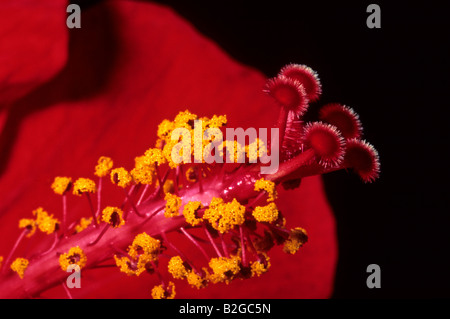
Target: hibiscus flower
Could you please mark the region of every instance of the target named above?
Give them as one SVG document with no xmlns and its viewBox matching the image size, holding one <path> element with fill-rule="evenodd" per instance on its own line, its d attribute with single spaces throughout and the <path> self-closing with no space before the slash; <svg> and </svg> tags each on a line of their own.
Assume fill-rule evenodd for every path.
<svg viewBox="0 0 450 319">
<path fill-rule="evenodd" d="M 290 105 L 296 98 L 312 100 L 317 98 L 301 78 L 296 78 L 294 64 L 270 81 L 261 73 L 234 60 L 209 39 L 201 35 L 186 21 L 169 8 L 151 3 L 119 0 L 102 2 L 82 12 L 82 29 L 68 30 L 66 26 L 66 4 L 49 0 L 36 2 L 23 1 L 3 1 L 0 5 L 1 11 L 6 13 L 0 23 L 0 59 L 5 67 L 0 70 L 1 87 L 0 92 L 0 125 L 1 133 L 0 190 L 2 197 L 0 208 L 2 241 L 0 251 L 3 260 L 0 285 L 3 298 L 41 297 L 50 298 L 150 298 L 161 281 L 155 272 L 168 276 L 166 282 L 176 282 L 176 298 L 326 298 L 331 296 L 337 257 L 336 229 L 332 211 L 325 196 L 320 176 L 303 177 L 339 168 L 344 156 L 340 149 L 328 157 L 324 141 L 330 142 L 333 146 L 347 140 L 371 150 L 368 145 L 356 140 L 359 136 L 341 136 L 332 124 L 318 123 L 303 126 L 292 117 L 302 115 L 307 103 L 299 100 L 299 105 Z M 94 174 L 99 158 L 106 156 L 114 161 L 114 168 L 135 168 L 135 158 L 156 145 L 158 125 L 165 119 L 172 120 L 185 109 L 202 117 L 212 118 L 216 115 L 226 115 L 229 127 L 272 127 L 279 113 L 283 114 L 277 124 L 282 128 L 283 136 L 300 140 L 282 144 L 286 161 L 298 158 L 303 137 L 303 148 L 314 150 L 315 162 L 285 168 L 293 176 L 277 189 L 276 207 L 286 219 L 286 229 L 306 228 L 309 240 L 295 256 L 284 252 L 282 247 L 275 247 L 268 252 L 271 268 L 265 273 L 250 279 L 227 281 L 197 289 L 165 270 L 157 271 L 153 252 L 142 252 L 142 244 L 134 246 L 133 237 L 128 238 L 131 250 L 121 255 L 118 247 L 116 256 L 105 263 L 82 269 L 81 289 L 68 289 L 64 281 L 58 285 L 43 282 L 27 284 L 27 268 L 32 267 L 33 255 L 43 254 L 59 261 L 62 267 L 76 263 L 83 267 L 90 256 L 75 246 L 69 251 L 58 251 L 54 235 L 96 212 L 96 194 L 87 194 L 91 189 L 88 184 L 75 184 L 81 177 L 98 183 Z M 192 241 L 201 241 L 182 234 L 171 241 L 160 238 L 135 237 L 136 242 L 158 240 L 159 259 L 169 260 L 165 252 L 181 250 L 192 263 L 203 258 L 201 249 L 192 248 Z M 120 204 L 133 202 L 117 184 L 126 178 L 117 170 L 112 181 L 103 180 L 101 202 L 103 206 L 120 208 Z M 120 209 L 109 209 L 103 219 L 99 221 L 98 242 L 108 240 L 113 244 L 112 230 L 102 226 L 121 229 L 123 215 Z M 322 118 L 333 123 L 333 113 L 355 116 L 349 108 L 333 105 L 324 110 Z M 130 276 L 124 273 L 122 266 L 135 273 L 144 254 L 148 258 L 144 274 Z M 51 187 L 58 176 L 71 178 L 63 188 Z M 130 220 L 145 212 L 129 205 Z M 211 229 L 212 221 L 209 230 L 217 239 L 221 230 Z M 61 193 L 68 214 L 62 214 Z M 163 289 L 162 295 L 169 293 L 171 285 L 167 284 Z M 71 194 L 75 189 L 88 200 Z M 273 178 L 281 185 L 282 173 Z M 28 290 L 40 284 L 46 289 Z M 368 181 L 375 176 L 359 174 Z M 164 176 L 154 176 L 160 183 Z M 295 170 L 300 166 L 311 171 Z M 49 265 L 48 279 L 53 276 Z M 11 270 L 10 265 L 14 260 L 15 268 Z"/>
</svg>

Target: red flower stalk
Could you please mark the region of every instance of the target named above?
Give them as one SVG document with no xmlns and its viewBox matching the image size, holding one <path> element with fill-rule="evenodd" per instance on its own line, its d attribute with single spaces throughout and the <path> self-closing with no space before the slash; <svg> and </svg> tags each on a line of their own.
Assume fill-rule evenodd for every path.
<svg viewBox="0 0 450 319">
<path fill-rule="evenodd" d="M 335 251 L 332 218 L 317 177 L 307 177 L 345 168 L 354 168 L 365 182 L 377 178 L 379 168 L 377 153 L 368 143 L 340 134 L 338 124 L 310 123 L 303 125 L 302 116 L 306 111 L 308 99 L 315 100 L 321 91 L 317 76 L 307 67 L 295 68 L 302 76 L 284 67 L 276 80 L 268 80 L 266 90 L 280 104 L 277 126 L 280 130 L 279 140 L 270 141 L 281 145 L 278 172 L 261 176 L 261 163 L 222 164 L 214 163 L 179 164 L 173 161 L 171 135 L 174 129 L 183 127 L 193 133 L 193 121 L 200 119 L 210 128 L 221 128 L 227 121 L 234 126 L 266 127 L 276 111 L 272 101 L 260 94 L 265 79 L 262 75 L 233 62 L 169 10 L 145 3 L 114 1 L 92 8 L 83 19 L 83 28 L 89 30 L 89 38 L 74 36 L 67 66 L 50 82 L 41 87 L 34 83 L 39 88 L 28 94 L 21 88 L 17 94 L 8 93 L 5 100 L 10 104 L 13 96 L 25 96 L 11 104 L 10 111 L 23 110 L 33 101 L 52 106 L 31 118 L 17 139 L 11 159 L 13 164 L 1 181 L 0 190 L 7 194 L 1 208 L 3 233 L 9 235 L 1 247 L 0 298 L 54 297 L 66 292 L 69 297 L 152 297 L 157 298 L 188 297 L 325 297 L 329 295 L 335 259 Z M 86 58 L 76 44 L 95 43 L 111 31 L 103 29 L 97 20 L 110 23 L 115 16 L 118 40 L 105 40 L 116 52 L 109 83 L 101 83 L 93 71 L 90 77 L 83 77 Z M 81 268 L 82 290 L 68 289 L 66 285 L 67 269 L 74 265 Z M 160 116 L 187 103 L 198 113 L 182 112 L 157 124 L 155 117 Z M 95 88 L 97 96 L 84 96 L 85 92 L 69 85 L 72 78 L 89 82 L 86 88 Z M 294 191 L 302 201 L 293 200 L 280 186 L 295 182 L 303 178 L 302 186 Z M 205 112 L 215 101 L 229 119 Z M 149 134 L 158 131 L 155 146 L 148 145 Z M 30 215 L 22 212 L 34 204 L 43 205 Z M 20 175 L 24 184 L 5 191 Z M 152 23 L 151 33 L 141 31 L 142 22 Z M 307 233 L 312 236 L 310 241 L 297 256 L 290 256 L 307 242 Z M 30 152 L 35 156 L 41 148 L 46 150 L 40 158 L 26 156 Z M 243 146 L 247 160 L 252 155 L 249 145 Z M 19 230 L 8 231 L 19 219 Z M 57 175 L 87 176 L 75 179 Z M 60 202 L 50 195 L 50 185 Z M 33 166 L 33 172 L 22 171 Z M 296 289 L 300 282 L 305 289 Z M 255 150 L 264 151 L 260 144 Z M 128 287 L 119 290 L 110 287 Z"/>
</svg>

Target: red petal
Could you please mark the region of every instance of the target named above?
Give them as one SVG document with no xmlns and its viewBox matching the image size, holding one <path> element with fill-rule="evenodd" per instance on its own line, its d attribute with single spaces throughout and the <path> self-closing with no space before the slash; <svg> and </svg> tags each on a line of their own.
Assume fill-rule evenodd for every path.
<svg viewBox="0 0 450 319">
<path fill-rule="evenodd" d="M 0 81 L 1 85 L 0 92 L 0 107 L 28 93 L 34 88 L 53 77 L 65 65 L 67 54 L 67 45 L 66 8 L 67 4 L 63 1 L 45 0 L 40 1 L 22 0 L 2 0 L 0 4 L 0 11 L 2 15 L 0 22 Z"/>
<path fill-rule="evenodd" d="M 5 238 L 0 247 L 0 255 L 5 256 L 19 232 L 15 227 L 19 218 L 30 216 L 31 210 L 42 204 L 50 213 L 60 216 L 60 198 L 52 193 L 50 186 L 55 176 L 92 177 L 97 159 L 103 155 L 112 157 L 116 165 L 128 167 L 134 163 L 134 158 L 154 144 L 157 126 L 164 118 L 173 118 L 176 113 L 187 108 L 198 115 L 227 114 L 229 125 L 236 127 L 269 127 L 278 108 L 262 91 L 266 80 L 262 74 L 234 61 L 212 42 L 197 33 L 192 26 L 168 9 L 153 4 L 130 1 L 107 1 L 83 12 L 81 29 L 71 34 L 71 44 L 68 63 L 64 71 L 55 79 L 15 104 L 7 124 L 14 129 L 7 132 L 14 142 L 7 156 L 8 161 L 0 181 L 0 191 L 2 195 L 0 232 Z M 305 179 L 299 190 L 285 192 L 280 190 L 280 207 L 288 219 L 289 226 L 306 227 L 311 239 L 297 255 L 289 256 L 274 248 L 271 270 L 261 278 L 212 287 L 201 290 L 177 286 L 178 297 L 211 297 L 215 298 L 254 297 L 280 298 L 327 297 L 331 294 L 336 260 L 336 236 L 333 216 L 318 178 Z M 85 272 L 83 288 L 72 292 L 75 297 L 110 298 L 150 298 L 151 287 L 157 282 L 156 276 L 130 278 L 113 268 Z M 69 196 L 70 215 L 87 216 L 87 204 Z M 50 297 L 65 297 L 62 288 L 58 286 L 46 294 Z M 30 112 L 38 105 L 43 109 L 38 112 Z M 27 113 L 26 118 L 19 114 L 16 109 Z"/>
</svg>

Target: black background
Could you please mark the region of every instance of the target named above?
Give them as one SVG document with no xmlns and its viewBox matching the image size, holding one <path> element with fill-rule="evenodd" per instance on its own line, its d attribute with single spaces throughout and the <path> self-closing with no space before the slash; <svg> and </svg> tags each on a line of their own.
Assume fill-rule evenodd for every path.
<svg viewBox="0 0 450 319">
<path fill-rule="evenodd" d="M 270 77 L 274 76 L 283 65 L 291 62 L 309 65 L 319 73 L 324 92 L 320 101 L 311 107 L 312 117 L 320 105 L 330 102 L 341 102 L 354 108 L 359 114 L 364 126 L 364 137 L 378 149 L 380 155 L 382 172 L 379 180 L 372 184 L 363 184 L 357 177 L 345 172 L 337 172 L 325 176 L 327 191 L 337 219 L 339 250 L 339 257 L 333 298 L 425 298 L 450 296 L 449 227 L 449 158 L 447 152 L 449 133 L 448 117 L 449 99 L 449 36 L 448 11 L 440 4 L 431 2 L 417 3 L 402 1 L 296 1 L 286 2 L 174 1 L 158 1 L 170 6 L 189 21 L 202 33 L 211 38 L 235 59 L 260 70 Z M 381 267 L 381 289 L 368 289 L 366 285 L 366 267 L 373 262 Z M 366 25 L 367 7 L 372 2 L 381 7 L 381 29 L 369 29 Z"/>
</svg>

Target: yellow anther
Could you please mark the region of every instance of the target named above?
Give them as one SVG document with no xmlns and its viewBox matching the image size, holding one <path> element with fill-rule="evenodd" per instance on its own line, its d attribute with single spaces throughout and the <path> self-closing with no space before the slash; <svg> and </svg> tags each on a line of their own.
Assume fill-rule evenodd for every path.
<svg viewBox="0 0 450 319">
<path fill-rule="evenodd" d="M 102 212 L 102 220 L 110 225 L 115 228 L 118 228 L 125 224 L 125 222 L 123 218 L 123 212 L 120 208 L 108 206 L 109 207 L 104 208 Z"/>
<path fill-rule="evenodd" d="M 270 258 L 265 254 L 264 253 L 265 261 L 266 262 L 259 261 L 255 261 L 251 263 L 251 271 L 252 277 L 256 276 L 260 277 L 263 273 L 267 272 L 271 265 L 270 260 Z"/>
<path fill-rule="evenodd" d="M 173 180 L 169 179 L 165 181 L 163 187 L 163 192 L 166 193 L 171 193 L 173 194 L 175 190 L 175 188 Z"/>
<path fill-rule="evenodd" d="M 115 261 L 121 272 L 123 272 L 130 276 L 138 276 L 147 269 L 147 264 L 151 261 L 149 257 L 145 255 L 141 255 L 137 260 L 138 261 L 132 260 L 131 260 L 127 257 L 120 257 L 114 256 Z"/>
<path fill-rule="evenodd" d="M 183 214 L 186 220 L 186 222 L 193 226 L 196 226 L 202 223 L 203 219 L 197 216 L 197 214 L 198 210 L 203 208 L 203 206 L 201 202 L 197 201 L 191 201 L 193 202 L 189 202 L 184 206 L 183 210 Z"/>
<path fill-rule="evenodd" d="M 4 257 L 0 256 L 0 268 L 1 270 L 3 259 L 3 258 Z"/>
<path fill-rule="evenodd" d="M 256 191 L 264 191 L 267 193 L 268 197 L 267 201 L 270 202 L 274 201 L 277 197 L 276 187 L 274 182 L 266 180 L 263 177 L 255 182 L 254 189 Z"/>
<path fill-rule="evenodd" d="M 164 289 L 163 285 L 154 286 L 151 293 L 153 299 L 174 299 L 175 295 L 175 286 L 173 282 L 169 282 L 168 286 Z"/>
<path fill-rule="evenodd" d="M 178 216 L 181 204 L 182 203 L 181 198 L 175 195 L 170 193 L 166 193 L 165 196 L 165 200 L 166 202 L 164 216 L 167 218 Z"/>
<path fill-rule="evenodd" d="M 113 162 L 111 158 L 110 157 L 102 156 L 101 156 L 98 161 L 98 163 L 95 168 L 95 172 L 94 174 L 99 177 L 103 177 L 108 175 L 110 172 L 113 166 Z"/>
<path fill-rule="evenodd" d="M 41 231 L 47 234 L 50 234 L 54 232 L 59 229 L 58 228 L 60 223 L 59 222 L 56 218 L 53 218 L 53 215 L 49 215 L 46 211 L 44 211 L 42 207 L 38 208 L 32 212 L 34 216 L 36 216 L 35 222 L 39 229 Z"/>
<path fill-rule="evenodd" d="M 258 157 L 260 157 L 267 154 L 267 148 L 263 141 L 258 138 L 256 138 L 256 140 L 248 145 L 245 146 L 245 149 L 247 157 L 250 163 L 253 163 L 257 161 Z"/>
<path fill-rule="evenodd" d="M 154 164 L 151 164 L 146 156 L 135 157 L 135 166 L 130 172 L 130 174 L 136 183 L 145 184 L 152 184 L 155 174 L 155 168 Z"/>
<path fill-rule="evenodd" d="M 279 215 L 277 207 L 275 203 L 272 202 L 265 206 L 257 206 L 252 213 L 253 217 L 259 222 L 266 222 L 271 223 L 275 222 L 278 218 Z"/>
<path fill-rule="evenodd" d="M 75 232 L 78 233 L 82 231 L 88 227 L 92 222 L 92 217 L 88 218 L 83 218 L 85 217 L 81 218 L 79 224 L 75 226 Z"/>
<path fill-rule="evenodd" d="M 231 202 L 227 203 L 223 203 L 223 200 L 215 198 L 213 198 L 209 207 L 205 212 L 203 216 L 203 220 L 208 220 L 212 227 L 224 234 L 235 226 L 244 224 L 245 219 L 245 212 L 246 208 L 242 205 L 235 199 Z"/>
<path fill-rule="evenodd" d="M 199 173 L 197 168 L 193 166 L 190 166 L 186 171 L 186 179 L 190 182 L 196 182 L 198 179 L 198 175 Z"/>
<path fill-rule="evenodd" d="M 169 261 L 168 266 L 168 270 L 171 275 L 176 279 L 183 279 L 187 276 L 188 272 L 185 267 L 184 263 L 180 256 L 173 256 Z"/>
<path fill-rule="evenodd" d="M 212 258 L 209 263 L 209 267 L 213 270 L 213 274 L 210 275 L 210 280 L 214 283 L 223 282 L 227 283 L 231 282 L 240 271 L 240 265 L 241 261 L 240 257 L 236 256 L 231 256 L 230 258 L 222 257 Z"/>
<path fill-rule="evenodd" d="M 172 150 L 174 146 L 179 142 L 177 141 L 173 141 L 169 139 L 164 146 L 162 152 L 166 160 L 170 167 L 171 168 L 175 168 L 179 166 L 180 164 L 173 161 L 172 154 Z M 182 149 L 181 147 L 180 152 L 178 155 L 183 159 L 183 147 Z"/>
<path fill-rule="evenodd" d="M 155 164 L 160 165 L 166 163 L 166 160 L 161 149 L 155 148 L 151 148 L 147 150 L 144 155 L 147 160 L 149 163 L 150 164 Z"/>
<path fill-rule="evenodd" d="M 146 269 L 140 268 L 142 269 L 138 269 L 135 263 L 133 264 L 128 257 L 120 257 L 120 258 L 115 255 L 114 256 L 114 257 L 117 267 L 119 267 L 120 271 L 123 272 L 128 275 L 131 276 L 136 275 L 134 276 L 138 276 Z"/>
<path fill-rule="evenodd" d="M 187 279 L 188 284 L 199 289 L 206 287 L 208 283 L 208 280 L 205 278 L 199 275 L 192 270 L 188 272 L 187 276 L 186 280 Z"/>
<path fill-rule="evenodd" d="M 227 119 L 226 115 L 222 115 L 218 116 L 217 115 L 213 115 L 213 116 L 209 121 L 208 126 L 211 128 L 220 128 L 227 124 Z"/>
<path fill-rule="evenodd" d="M 27 268 L 29 264 L 29 262 L 27 259 L 23 258 L 16 258 L 12 263 L 10 267 L 11 269 L 12 270 L 18 274 L 21 279 L 23 279 L 25 271 Z"/>
<path fill-rule="evenodd" d="M 245 157 L 246 153 L 245 151 L 245 147 L 236 141 L 232 141 L 226 140 L 217 148 L 219 148 L 219 152 L 220 156 L 224 156 L 224 151 L 226 152 L 225 157 L 226 162 L 231 163 L 244 163 L 245 161 Z"/>
<path fill-rule="evenodd" d="M 193 129 L 194 121 L 198 119 L 198 116 L 192 113 L 187 110 L 184 110 L 186 111 L 179 112 L 176 116 L 174 120 L 175 125 L 177 128 L 182 127 L 189 129 Z"/>
<path fill-rule="evenodd" d="M 131 184 L 133 180 L 132 176 L 131 175 L 125 168 L 121 167 L 120 168 L 116 168 L 112 170 L 110 174 L 112 182 L 120 187 L 125 188 Z"/>
<path fill-rule="evenodd" d="M 73 186 L 73 194 L 79 196 L 80 196 L 85 193 L 95 193 L 96 191 L 96 186 L 94 181 L 90 179 L 86 178 L 80 178 L 75 181 L 75 182 Z"/>
<path fill-rule="evenodd" d="M 61 267 L 62 270 L 67 271 L 67 268 L 71 265 L 75 264 L 82 268 L 86 265 L 87 259 L 87 258 L 83 250 L 78 246 L 74 247 L 73 247 L 66 253 L 61 254 L 59 258 L 59 263 Z"/>
<path fill-rule="evenodd" d="M 171 132 L 175 129 L 175 124 L 172 122 L 166 119 L 164 119 L 159 125 L 158 127 L 157 134 L 158 137 L 163 140 L 170 139 Z"/>
<path fill-rule="evenodd" d="M 129 254 L 132 258 L 136 258 L 140 255 L 144 255 L 148 257 L 152 260 L 157 260 L 160 250 L 160 241 L 150 236 L 144 232 L 145 233 L 138 234 L 134 239 L 131 246 L 129 246 Z"/>
<path fill-rule="evenodd" d="M 25 219 L 25 218 L 19 220 L 19 228 L 23 229 L 25 228 L 28 230 L 28 234 L 27 232 L 26 237 L 30 237 L 35 233 L 36 229 L 36 221 L 32 219 Z"/>
<path fill-rule="evenodd" d="M 293 229 L 292 228 L 288 238 L 285 242 L 284 244 L 283 251 L 287 253 L 294 254 L 298 251 L 301 246 L 307 242 L 308 238 L 306 231 L 303 228 L 297 227 Z"/>
<path fill-rule="evenodd" d="M 55 177 L 54 181 L 51 186 L 51 187 L 56 194 L 62 195 L 69 191 L 72 185 L 72 179 L 69 177 L 61 177 L 57 176 L 59 177 Z"/>
</svg>

